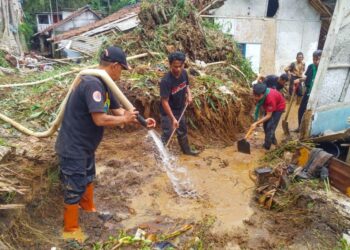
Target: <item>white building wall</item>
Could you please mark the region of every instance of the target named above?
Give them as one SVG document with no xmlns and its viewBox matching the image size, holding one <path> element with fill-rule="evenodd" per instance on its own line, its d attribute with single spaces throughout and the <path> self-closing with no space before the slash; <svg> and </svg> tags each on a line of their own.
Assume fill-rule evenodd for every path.
<svg viewBox="0 0 350 250">
<path fill-rule="evenodd" d="M 312 54 L 317 48 L 321 26 L 320 15 L 308 2 L 308 0 L 296 0 L 292 1 L 288 0 L 279 0 L 280 5 L 276 15 L 277 29 L 276 53 L 275 58 L 276 62 L 275 67 L 275 73 L 282 73 L 284 68 L 295 60 L 296 54 L 300 51 L 304 53 L 305 63 L 308 64 L 312 63 Z"/>
<path fill-rule="evenodd" d="M 260 59 L 260 73 L 265 74 L 278 74 L 282 73 L 284 68 L 294 60 L 298 51 L 304 52 L 306 65 L 312 62 L 312 54 L 317 48 L 321 25 L 320 14 L 309 4 L 308 0 L 279 0 L 279 8 L 274 18 L 266 18 L 268 0 L 226 0 L 225 4 L 211 13 L 218 17 L 214 19 L 223 26 L 224 31 L 231 34 L 238 43 L 255 44 L 261 44 Z"/>
<path fill-rule="evenodd" d="M 92 23 L 96 22 L 98 19 L 94 14 L 88 11 L 89 12 L 84 12 L 84 13 L 72 19 L 60 26 L 55 29 L 55 33 L 62 33 L 72 29 L 78 28 L 89 24 Z"/>
<path fill-rule="evenodd" d="M 214 11 L 215 15 L 219 15 L 233 17 L 241 16 L 243 17 L 247 16 L 256 17 L 264 17 L 266 16 L 267 6 L 267 0 L 226 0 L 223 6 L 222 6 Z"/>
<path fill-rule="evenodd" d="M 72 14 L 72 12 L 64 11 L 62 11 L 62 20 L 66 18 L 70 15 Z"/>
</svg>

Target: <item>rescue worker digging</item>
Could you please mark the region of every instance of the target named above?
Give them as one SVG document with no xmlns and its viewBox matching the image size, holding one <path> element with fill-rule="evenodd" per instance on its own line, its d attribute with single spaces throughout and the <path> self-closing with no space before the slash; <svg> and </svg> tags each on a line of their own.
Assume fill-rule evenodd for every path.
<svg viewBox="0 0 350 250">
<path fill-rule="evenodd" d="M 185 55 L 181 52 L 173 52 L 168 57 L 170 67 L 170 71 L 162 78 L 160 85 L 161 104 L 160 107 L 161 117 L 162 139 L 163 143 L 166 144 L 171 136 L 173 129 L 177 129 L 176 131 L 179 144 L 183 153 L 189 155 L 197 155 L 199 152 L 192 150 L 189 145 L 187 134 L 187 130 L 186 121 L 184 116 L 179 120 L 180 116 L 184 109 L 186 104 L 192 104 L 192 98 L 189 85 L 189 81 L 187 73 L 184 69 Z"/>
<path fill-rule="evenodd" d="M 256 102 L 255 118 L 255 122 L 250 126 L 253 131 L 259 124 L 263 123 L 263 126 L 265 134 L 265 141 L 263 146 L 266 150 L 270 149 L 272 144 L 277 145 L 277 141 L 275 136 L 275 132 L 282 114 L 284 112 L 286 104 L 285 105 L 285 100 L 281 93 L 274 89 L 267 88 L 265 84 L 258 83 L 253 86 L 253 92 L 254 98 Z M 259 116 L 259 112 L 261 107 L 264 109 L 265 113 L 264 117 L 258 120 Z"/>
<path fill-rule="evenodd" d="M 112 127 L 119 125 L 138 123 L 136 118 L 138 113 L 137 111 L 128 111 L 120 107 L 119 103 L 111 93 L 110 89 L 98 78 L 94 76 L 86 75 L 81 77 L 81 81 L 71 94 L 67 103 L 61 128 L 56 143 L 56 151 L 59 157 L 61 179 L 63 183 L 64 193 L 64 232 L 71 232 L 70 238 L 75 238 L 73 233 L 81 230 L 78 224 L 78 213 L 79 207 L 88 212 L 95 212 L 96 210 L 93 200 L 93 182 L 95 175 L 95 159 L 94 154 L 103 136 L 104 126 Z M 114 81 L 120 79 L 122 69 L 128 69 L 125 55 L 121 48 L 115 47 L 110 47 L 102 53 L 99 68 L 105 71 Z M 155 127 L 155 121 L 151 118 L 146 119 L 147 127 Z M 106 113 L 110 110 L 111 114 Z"/>
<path fill-rule="evenodd" d="M 285 84 L 288 80 L 288 75 L 286 74 L 281 74 L 279 77 L 275 75 L 269 75 L 265 77 L 261 76 L 259 77 L 258 82 L 265 84 L 268 88 L 276 89 L 277 90 L 281 92 L 282 92 L 283 88 L 284 90 Z"/>
</svg>

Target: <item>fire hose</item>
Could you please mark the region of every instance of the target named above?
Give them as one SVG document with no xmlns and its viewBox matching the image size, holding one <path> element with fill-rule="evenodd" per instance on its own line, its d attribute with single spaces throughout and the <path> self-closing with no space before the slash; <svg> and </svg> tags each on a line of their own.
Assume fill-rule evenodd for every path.
<svg viewBox="0 0 350 250">
<path fill-rule="evenodd" d="M 134 107 L 121 91 L 113 80 L 109 76 L 106 71 L 99 69 L 87 69 L 81 71 L 76 77 L 71 85 L 67 94 L 60 106 L 58 115 L 52 123 L 50 128 L 48 130 L 41 132 L 36 132 L 29 129 L 25 127 L 19 123 L 8 117 L 0 113 L 0 119 L 10 124 L 15 128 L 24 134 L 41 138 L 49 137 L 55 133 L 59 127 L 61 123 L 63 118 L 66 105 L 69 97 L 73 90 L 77 87 L 80 82 L 80 77 L 84 75 L 89 75 L 98 77 L 103 80 L 107 87 L 111 90 L 112 94 L 116 96 L 125 109 L 131 111 L 135 109 Z M 138 114 L 137 119 L 140 123 L 142 125 L 146 127 L 147 123 L 144 118 Z"/>
</svg>

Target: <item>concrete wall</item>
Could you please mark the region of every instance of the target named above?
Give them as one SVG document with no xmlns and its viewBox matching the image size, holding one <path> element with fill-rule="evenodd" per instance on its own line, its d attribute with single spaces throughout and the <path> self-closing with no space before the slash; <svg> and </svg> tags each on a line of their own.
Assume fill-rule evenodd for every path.
<svg viewBox="0 0 350 250">
<path fill-rule="evenodd" d="M 242 16 L 260 17 L 264 17 L 266 16 L 267 6 L 267 1 L 269 0 L 226 0 L 223 6 L 222 6 L 214 11 L 215 15 L 220 15 L 233 17 Z"/>
<path fill-rule="evenodd" d="M 87 11 L 67 22 L 55 29 L 55 32 L 56 34 L 65 32 L 66 31 L 84 26 L 97 21 L 98 20 L 99 20 L 92 12 L 88 11 Z"/>
<path fill-rule="evenodd" d="M 283 70 L 290 62 L 295 61 L 296 53 L 300 51 L 304 53 L 305 61 L 306 65 L 312 63 L 312 54 L 317 48 L 321 25 L 320 15 L 308 2 L 308 0 L 279 0 L 280 5 L 276 15 L 277 29 L 276 54 L 275 56 L 276 60 L 275 72 L 283 72 Z"/>
<path fill-rule="evenodd" d="M 350 103 L 350 67 L 328 69 L 328 66 L 333 65 L 350 65 L 350 6 L 346 0 L 345 2 L 341 16 L 339 18 L 337 26 L 334 18 L 330 27 L 334 26 L 334 30 L 330 29 L 330 34 L 327 38 L 323 54 L 321 60 L 318 73 L 316 77 L 314 87 L 311 94 L 309 103 L 311 108 L 314 110 L 336 103 Z M 318 97 L 322 96 L 322 98 Z"/>
<path fill-rule="evenodd" d="M 350 116 L 350 31 L 350 6 L 348 0 L 338 0 L 336 6 L 327 38 L 314 84 L 307 107 L 312 110 L 313 119 L 310 131 L 311 135 L 318 135 L 323 133 L 327 130 L 334 132 L 338 132 L 350 128 L 347 118 Z"/>
<path fill-rule="evenodd" d="M 227 0 L 223 6 L 213 11 L 212 14 L 216 16 L 215 21 L 223 25 L 223 31 L 230 33 L 238 43 L 255 44 L 261 44 L 260 59 L 260 74 L 278 74 L 282 73 L 284 68 L 295 60 L 296 53 L 300 51 L 304 53 L 307 65 L 312 62 L 312 54 L 317 48 L 321 25 L 320 14 L 309 4 L 308 0 L 279 0 L 279 8 L 274 18 L 266 18 L 267 6 L 268 0 Z"/>
</svg>

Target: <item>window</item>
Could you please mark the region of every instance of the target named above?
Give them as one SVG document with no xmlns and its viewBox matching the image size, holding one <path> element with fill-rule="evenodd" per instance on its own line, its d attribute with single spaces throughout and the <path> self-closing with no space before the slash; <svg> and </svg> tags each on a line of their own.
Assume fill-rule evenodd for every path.
<svg viewBox="0 0 350 250">
<path fill-rule="evenodd" d="M 243 57 L 250 61 L 252 68 L 255 73 L 259 73 L 260 67 L 261 46 L 261 44 L 254 44 L 244 43 L 240 43 L 239 42 L 238 47 L 242 53 Z"/>
<path fill-rule="evenodd" d="M 246 44 L 244 43 L 238 43 L 238 47 L 241 52 L 241 53 L 243 56 L 244 58 L 246 54 Z"/>
<path fill-rule="evenodd" d="M 267 14 L 265 15 L 268 17 L 274 17 L 277 12 L 278 8 L 279 8 L 279 4 L 278 0 L 268 0 Z"/>
<path fill-rule="evenodd" d="M 38 15 L 38 23 L 41 24 L 49 24 L 49 16 L 47 15 Z"/>
</svg>

